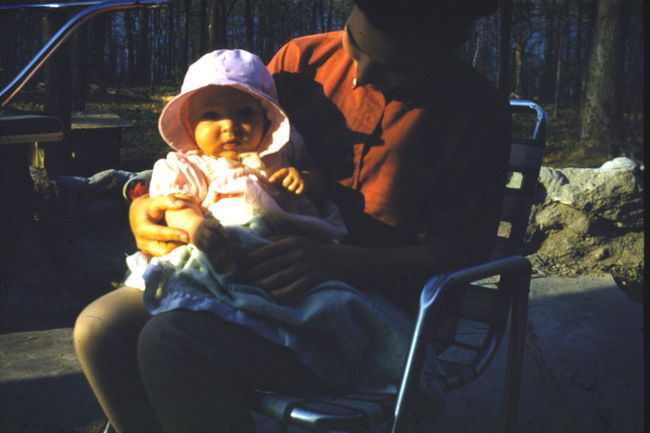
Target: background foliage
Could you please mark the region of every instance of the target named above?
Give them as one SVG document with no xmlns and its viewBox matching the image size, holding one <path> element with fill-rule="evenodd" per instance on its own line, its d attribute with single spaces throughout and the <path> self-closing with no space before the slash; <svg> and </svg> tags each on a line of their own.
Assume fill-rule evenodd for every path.
<svg viewBox="0 0 650 433">
<path fill-rule="evenodd" d="M 643 159 L 643 0 L 502 0 L 501 9 L 493 16 L 479 20 L 460 54 L 511 96 L 536 100 L 546 107 L 552 116 L 549 132 L 547 164 L 595 165 L 613 156 L 625 155 Z M 65 119 L 71 110 L 109 107 L 142 128 L 133 128 L 124 139 L 136 147 L 146 144 L 149 152 L 163 150 L 155 131 L 155 119 L 167 96 L 177 91 L 187 66 L 205 52 L 219 48 L 244 48 L 254 52 L 267 62 L 283 43 L 296 36 L 341 29 L 352 4 L 352 0 L 174 0 L 166 7 L 113 13 L 92 20 L 77 33 L 47 69 L 34 79 L 18 101 L 18 107 L 43 107 Z M 0 83 L 6 83 L 25 65 L 55 28 L 75 11 L 69 10 L 0 10 L 0 21 L 4 42 L 0 47 Z M 39 91 L 43 87 L 70 97 L 61 101 Z M 612 109 L 604 113 L 591 113 L 594 107 Z M 604 60 L 595 55 L 602 52 L 608 55 Z M 607 46 L 599 45 L 603 39 L 611 43 Z"/>
</svg>

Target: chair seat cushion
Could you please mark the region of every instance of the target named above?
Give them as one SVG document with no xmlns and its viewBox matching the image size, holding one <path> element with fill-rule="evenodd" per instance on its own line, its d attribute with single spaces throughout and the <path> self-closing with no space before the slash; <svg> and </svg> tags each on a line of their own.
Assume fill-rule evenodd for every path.
<svg viewBox="0 0 650 433">
<path fill-rule="evenodd" d="M 353 393 L 338 397 L 311 396 L 305 397 L 291 397 L 280 395 L 266 395 L 261 399 L 260 412 L 279 421 L 307 428 L 316 431 L 328 432 L 334 430 L 343 430 L 351 432 L 365 432 L 369 428 L 385 421 L 389 418 L 395 399 L 395 394 L 365 393 Z"/>
</svg>

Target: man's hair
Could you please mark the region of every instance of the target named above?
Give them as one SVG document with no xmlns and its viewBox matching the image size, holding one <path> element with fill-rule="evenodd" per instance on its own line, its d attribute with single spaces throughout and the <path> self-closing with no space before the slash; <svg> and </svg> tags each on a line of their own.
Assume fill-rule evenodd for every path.
<svg viewBox="0 0 650 433">
<path fill-rule="evenodd" d="M 409 42 L 424 40 L 428 36 L 444 32 L 452 48 L 461 44 L 467 39 L 475 19 L 493 14 L 498 7 L 498 0 L 355 0 L 354 2 L 358 9 L 362 11 L 373 26 L 400 41 Z"/>
</svg>

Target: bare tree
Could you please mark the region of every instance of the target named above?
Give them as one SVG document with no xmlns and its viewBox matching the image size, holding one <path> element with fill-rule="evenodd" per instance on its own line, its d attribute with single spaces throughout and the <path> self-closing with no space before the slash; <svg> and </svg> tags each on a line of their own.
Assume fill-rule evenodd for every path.
<svg viewBox="0 0 650 433">
<path fill-rule="evenodd" d="M 623 66 L 625 47 L 624 19 L 626 15 L 625 9 L 629 0 L 597 0 L 597 20 L 591 50 L 585 94 L 585 102 L 582 111 L 582 123 L 581 138 L 587 144 L 600 148 L 608 149 L 611 156 L 620 155 L 622 144 L 624 140 L 623 117 L 621 102 L 623 76 Z"/>
<path fill-rule="evenodd" d="M 150 44 L 150 10 L 138 10 L 139 24 L 137 34 L 138 35 L 137 46 L 137 51 L 135 61 L 135 69 L 133 73 L 136 83 L 141 85 L 147 83 L 150 74 L 151 62 L 151 58 L 150 53 L 151 49 Z"/>
<path fill-rule="evenodd" d="M 193 52 L 192 54 L 192 43 L 190 35 L 191 22 L 192 14 L 191 15 L 192 7 L 192 0 L 185 0 L 184 5 L 183 37 L 183 43 L 180 48 L 181 52 L 181 56 L 179 56 L 179 69 L 181 70 L 185 69 L 186 65 L 192 61 Z"/>
<path fill-rule="evenodd" d="M 253 50 L 254 44 L 254 16 L 252 0 L 245 0 L 245 8 L 244 13 L 246 33 L 246 40 L 245 47 L 249 50 Z"/>
<path fill-rule="evenodd" d="M 52 57 L 46 64 L 44 69 L 45 75 L 45 85 L 46 91 L 45 110 L 62 121 L 64 132 L 69 131 L 71 122 L 71 95 L 72 93 L 70 75 L 71 77 L 71 62 L 69 46 L 67 43 L 56 53 Z M 67 17 L 65 11 L 57 10 L 52 10 L 42 14 L 42 36 L 44 44 L 54 34 L 65 21 Z"/>
<path fill-rule="evenodd" d="M 512 29 L 513 7 L 512 0 L 499 0 L 500 18 L 500 35 L 499 64 L 498 87 L 506 94 L 510 94 L 510 66 L 511 39 Z"/>
<path fill-rule="evenodd" d="M 532 8 L 529 4 L 525 4 L 521 2 L 516 2 L 513 6 L 513 74 L 513 93 L 518 97 L 524 96 L 524 68 L 529 42 L 532 37 L 532 33 L 531 12 Z"/>
<path fill-rule="evenodd" d="M 135 39 L 136 35 L 134 19 L 135 11 L 126 11 L 124 14 L 125 33 L 127 46 L 126 55 L 127 56 L 126 69 L 127 84 L 132 85 L 134 76 L 130 73 L 135 70 L 136 62 Z"/>
<path fill-rule="evenodd" d="M 73 73 L 75 85 L 71 88 L 72 92 L 74 109 L 81 111 L 85 110 L 89 84 L 88 79 L 89 72 L 88 57 L 89 50 L 88 45 L 88 37 L 89 31 L 88 27 L 82 27 L 76 36 L 73 40 L 74 49 L 73 50 Z"/>
<path fill-rule="evenodd" d="M 559 114 L 559 108 L 562 90 L 564 67 L 564 60 L 565 50 L 568 43 L 568 13 L 569 9 L 568 4 L 568 0 L 562 0 L 559 9 L 558 30 L 556 56 L 556 61 L 553 106 L 551 114 L 552 118 L 557 118 Z"/>
</svg>

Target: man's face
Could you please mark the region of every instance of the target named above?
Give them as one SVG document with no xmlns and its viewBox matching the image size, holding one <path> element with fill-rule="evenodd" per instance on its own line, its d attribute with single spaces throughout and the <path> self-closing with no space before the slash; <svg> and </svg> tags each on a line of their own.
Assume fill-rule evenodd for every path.
<svg viewBox="0 0 650 433">
<path fill-rule="evenodd" d="M 374 27 L 367 19 L 363 12 L 354 6 L 344 30 L 343 43 L 344 48 L 354 61 L 357 69 L 357 85 L 371 85 L 385 94 L 408 92 L 409 88 L 416 87 L 430 79 L 433 71 L 432 60 L 434 50 L 423 47 L 432 41 L 422 41 L 422 47 L 396 41 L 384 32 Z"/>
</svg>

